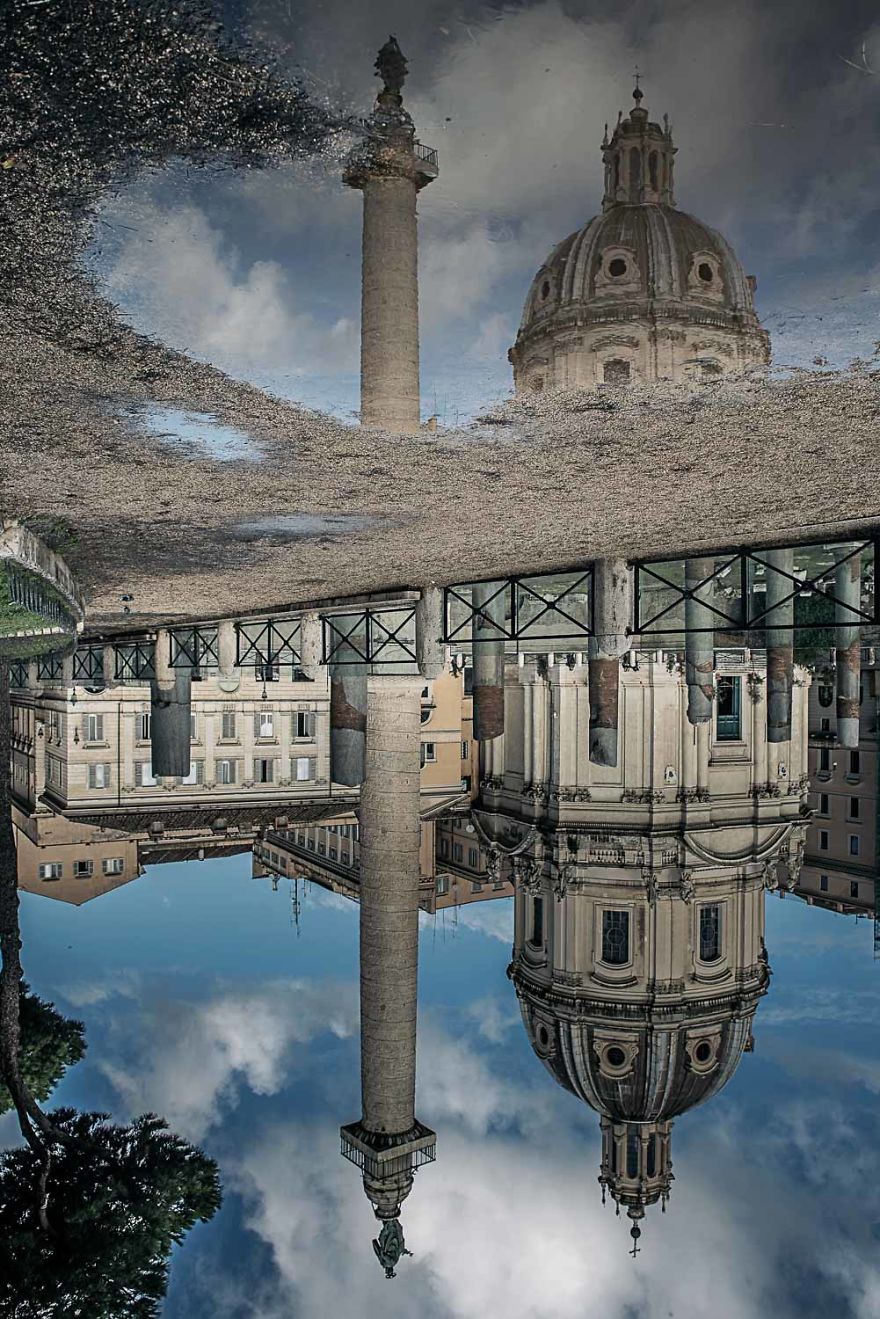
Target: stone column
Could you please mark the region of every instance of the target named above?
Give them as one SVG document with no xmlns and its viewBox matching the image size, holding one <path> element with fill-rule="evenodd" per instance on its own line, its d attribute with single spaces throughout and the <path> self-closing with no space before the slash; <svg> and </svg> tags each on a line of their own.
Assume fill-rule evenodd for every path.
<svg viewBox="0 0 880 1319">
<path fill-rule="evenodd" d="M 621 559 L 597 560 L 593 567 L 593 632 L 589 644 L 590 745 L 589 754 L 591 762 L 610 767 L 616 766 L 618 761 L 619 675 L 620 659 L 630 647 L 628 629 L 632 613 L 632 577 L 625 561 Z"/>
<path fill-rule="evenodd" d="M 170 633 L 161 629 L 156 635 L 154 667 L 156 676 L 151 684 L 151 735 L 153 775 L 158 778 L 182 778 L 189 775 L 191 767 L 191 668 L 172 667 L 170 661 Z"/>
<path fill-rule="evenodd" d="M 320 615 L 314 611 L 301 616 L 300 625 L 300 666 L 307 679 L 316 682 L 321 675 L 323 646 L 323 630 Z"/>
<path fill-rule="evenodd" d="M 367 645 L 366 623 L 351 632 L 351 640 L 333 646 L 334 657 L 330 665 L 330 727 L 331 777 L 333 781 L 346 786 L 358 786 L 364 779 L 365 735 L 366 730 L 368 666 L 361 656 L 365 654 Z M 346 623 L 345 632 L 350 631 Z"/>
<path fill-rule="evenodd" d="M 486 742 L 504 733 L 504 631 L 506 609 L 506 589 L 501 589 L 498 583 L 477 583 L 472 588 L 472 605 L 474 612 L 472 628 L 473 650 L 473 734 L 477 742 Z"/>
<path fill-rule="evenodd" d="M 768 550 L 766 557 L 769 566 L 766 574 L 767 680 L 767 743 L 780 743 L 791 741 L 793 661 L 794 583 L 791 579 L 794 564 L 792 549 Z"/>
<path fill-rule="evenodd" d="M 694 594 L 701 583 L 711 576 L 715 568 L 714 559 L 706 557 L 685 560 L 685 643 L 686 677 L 688 688 L 688 719 L 693 726 L 711 721 L 714 693 L 714 612 Z M 704 593 L 712 588 L 706 587 Z"/>
<path fill-rule="evenodd" d="M 418 190 L 436 176 L 437 169 L 416 154 L 412 119 L 402 105 L 399 78 L 385 85 L 367 125 L 368 142 L 346 171 L 345 182 L 363 192 L 361 340 L 361 423 L 400 434 L 417 434 L 420 424 L 417 241 L 416 199 Z"/>
<path fill-rule="evenodd" d="M 365 773 L 360 806 L 360 979 L 362 1120 L 342 1128 L 343 1152 L 363 1168 L 364 1188 L 380 1219 L 396 1219 L 402 1201 L 409 1193 L 419 1151 L 433 1150 L 435 1135 L 415 1118 L 415 1092 L 420 851 L 420 719 L 422 678 L 372 675 L 367 679 L 367 707 Z"/>
<path fill-rule="evenodd" d="M 859 744 L 860 637 L 859 616 L 852 611 L 859 611 L 861 596 L 861 556 L 857 553 L 836 567 L 835 576 L 836 670 L 837 700 L 836 704 L 837 742 L 843 748 L 857 749 Z"/>
<path fill-rule="evenodd" d="M 220 678 L 228 678 L 234 673 L 236 666 L 236 641 L 235 622 L 231 620 L 223 620 L 218 625 L 218 666 Z"/>
<path fill-rule="evenodd" d="M 445 670 L 444 623 L 444 609 L 443 592 L 439 587 L 430 586 L 423 589 L 415 610 L 415 639 L 418 670 L 426 681 L 433 681 L 440 677 Z"/>
</svg>

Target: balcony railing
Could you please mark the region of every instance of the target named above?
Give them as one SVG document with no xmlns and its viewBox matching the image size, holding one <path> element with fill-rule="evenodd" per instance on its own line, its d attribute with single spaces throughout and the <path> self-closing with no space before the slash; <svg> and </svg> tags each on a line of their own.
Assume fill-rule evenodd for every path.
<svg viewBox="0 0 880 1319">
<path fill-rule="evenodd" d="M 437 150 L 426 146 L 418 141 L 414 141 L 413 148 L 415 156 L 435 174 L 439 171 L 439 164 L 438 155 Z"/>
</svg>

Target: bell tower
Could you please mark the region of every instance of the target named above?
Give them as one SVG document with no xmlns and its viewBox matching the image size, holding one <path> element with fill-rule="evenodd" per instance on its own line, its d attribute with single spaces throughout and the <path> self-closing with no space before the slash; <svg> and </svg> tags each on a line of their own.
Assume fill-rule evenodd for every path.
<svg viewBox="0 0 880 1319">
<path fill-rule="evenodd" d="M 638 76 L 633 94 L 634 104 L 627 118 L 620 117 L 609 140 L 607 124 L 601 146 L 605 167 L 604 212 L 619 204 L 651 204 L 674 207 L 673 182 L 674 147 L 668 118 L 664 116 L 663 125 L 649 120 L 648 111 L 641 105 L 645 95 L 638 85 Z"/>
</svg>

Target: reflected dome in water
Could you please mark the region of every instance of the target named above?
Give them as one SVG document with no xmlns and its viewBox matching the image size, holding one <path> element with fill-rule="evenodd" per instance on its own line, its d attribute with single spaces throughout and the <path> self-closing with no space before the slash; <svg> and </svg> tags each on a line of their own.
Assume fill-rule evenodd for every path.
<svg viewBox="0 0 880 1319">
<path fill-rule="evenodd" d="M 769 335 L 761 328 L 754 309 L 755 279 L 747 275 L 725 237 L 674 206 L 672 161 L 676 152 L 669 124 L 650 121 L 637 86 L 633 109 L 601 143 L 605 165 L 603 212 L 557 245 L 532 281 L 514 347 L 510 351 L 517 391 L 627 383 L 631 380 L 683 380 L 740 371 L 769 362 Z"/>
</svg>

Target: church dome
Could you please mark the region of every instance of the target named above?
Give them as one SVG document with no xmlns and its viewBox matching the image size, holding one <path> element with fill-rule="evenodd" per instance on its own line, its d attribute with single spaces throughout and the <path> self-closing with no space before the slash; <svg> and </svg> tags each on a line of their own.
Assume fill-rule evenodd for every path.
<svg viewBox="0 0 880 1319">
<path fill-rule="evenodd" d="M 672 183 L 674 151 L 670 127 L 649 120 L 637 87 L 635 108 L 602 143 L 607 178 L 602 212 L 556 246 L 533 280 L 514 347 L 510 351 L 517 390 L 622 383 L 632 380 L 678 379 L 740 371 L 769 360 L 769 338 L 758 322 L 754 307 L 755 280 L 746 274 L 726 238 L 674 205 Z"/>
<path fill-rule="evenodd" d="M 550 1012 L 544 995 L 515 978 L 525 1026 L 532 1048 L 557 1081 L 596 1111 L 616 1122 L 651 1123 L 673 1119 L 715 1095 L 728 1083 L 750 1043 L 752 1017 L 764 987 L 742 999 L 736 1008 L 715 1003 L 709 1011 L 698 1014 L 685 1010 L 666 1026 L 650 1019 L 647 1007 L 636 1017 L 616 1019 L 603 1010 L 583 1016 L 585 1004 L 579 1003 L 577 1017 Z"/>
</svg>

